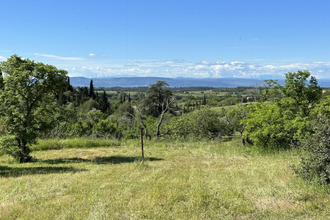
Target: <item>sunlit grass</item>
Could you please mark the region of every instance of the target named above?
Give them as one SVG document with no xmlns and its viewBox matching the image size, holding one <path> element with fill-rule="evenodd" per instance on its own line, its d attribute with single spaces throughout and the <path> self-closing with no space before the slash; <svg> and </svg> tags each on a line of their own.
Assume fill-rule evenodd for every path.
<svg viewBox="0 0 330 220">
<path fill-rule="evenodd" d="M 14 164 L 8 156 L 0 156 L 0 219 L 159 219 L 326 219 L 329 212 L 330 196 L 330 187 L 304 182 L 295 176 L 290 166 L 299 162 L 298 151 L 263 152 L 241 146 L 238 140 L 223 143 L 210 141 L 190 142 L 147 142 L 145 147 L 146 161 L 141 164 L 139 142 L 129 140 L 119 147 L 74 148 L 33 152 L 33 156 L 39 160 L 35 163 L 23 164 Z"/>
</svg>

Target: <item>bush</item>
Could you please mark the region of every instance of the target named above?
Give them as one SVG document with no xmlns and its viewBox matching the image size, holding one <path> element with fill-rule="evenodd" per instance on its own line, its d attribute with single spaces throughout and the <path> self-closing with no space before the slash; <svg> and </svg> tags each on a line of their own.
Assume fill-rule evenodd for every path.
<svg viewBox="0 0 330 220">
<path fill-rule="evenodd" d="M 308 153 L 307 156 L 303 157 L 301 161 L 301 167 L 295 170 L 300 176 L 307 180 L 311 180 L 315 178 L 322 184 L 330 184 L 330 118 L 324 115 L 318 119 L 314 125 L 315 133 L 302 144 L 303 148 L 306 149 Z"/>
<path fill-rule="evenodd" d="M 181 116 L 177 118 L 173 118 L 172 123 L 172 128 L 171 130 L 174 137 L 183 138 L 191 137 L 192 138 L 207 138 L 209 139 L 220 138 L 224 136 L 232 135 L 233 131 L 234 130 L 229 128 L 231 127 L 229 123 L 221 113 L 207 109 L 200 110 L 195 110 L 195 111 Z"/>
</svg>

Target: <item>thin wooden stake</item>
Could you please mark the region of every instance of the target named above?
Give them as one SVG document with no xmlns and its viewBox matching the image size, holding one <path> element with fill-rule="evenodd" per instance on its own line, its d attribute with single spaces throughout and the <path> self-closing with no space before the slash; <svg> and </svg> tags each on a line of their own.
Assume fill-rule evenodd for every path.
<svg viewBox="0 0 330 220">
<path fill-rule="evenodd" d="M 141 129 L 140 132 L 141 140 L 141 144 L 142 158 L 142 162 L 144 162 L 144 153 L 143 138 L 143 129 Z"/>
</svg>

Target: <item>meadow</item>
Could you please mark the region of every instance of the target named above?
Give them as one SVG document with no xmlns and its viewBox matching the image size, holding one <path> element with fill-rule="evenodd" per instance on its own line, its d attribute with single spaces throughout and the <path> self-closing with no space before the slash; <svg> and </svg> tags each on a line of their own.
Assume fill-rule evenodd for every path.
<svg viewBox="0 0 330 220">
<path fill-rule="evenodd" d="M 299 163 L 299 149 L 268 152 L 252 147 L 243 147 L 238 139 L 225 142 L 210 141 L 188 142 L 160 142 L 146 141 L 145 146 L 146 161 L 142 163 L 140 156 L 140 150 L 138 141 L 113 142 L 109 141 L 97 144 L 98 140 L 76 146 L 81 140 L 77 139 L 70 142 L 62 140 L 44 141 L 35 146 L 32 155 L 36 161 L 32 163 L 17 164 L 8 156 L 0 156 L 0 219 L 327 219 L 330 211 L 330 187 L 304 181 L 294 174 L 292 166 Z"/>
</svg>

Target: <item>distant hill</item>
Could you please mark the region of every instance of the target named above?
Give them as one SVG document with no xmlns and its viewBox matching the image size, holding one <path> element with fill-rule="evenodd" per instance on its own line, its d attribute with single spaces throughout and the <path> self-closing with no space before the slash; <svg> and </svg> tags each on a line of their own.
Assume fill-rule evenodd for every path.
<svg viewBox="0 0 330 220">
<path fill-rule="evenodd" d="M 233 78 L 204 78 L 200 79 L 194 78 L 174 78 L 152 77 L 131 77 L 109 78 L 96 78 L 74 77 L 70 77 L 70 81 L 72 86 L 89 86 L 91 78 L 93 79 L 93 83 L 95 87 L 139 87 L 148 86 L 157 82 L 158 81 L 165 81 L 172 87 L 225 87 L 229 88 L 238 87 L 255 87 L 259 86 L 263 84 L 263 80 L 259 79 Z M 326 79 L 322 80 L 319 80 L 319 84 L 323 87 L 330 87 L 330 79 Z M 279 80 L 280 84 L 284 82 L 284 80 Z"/>
<path fill-rule="evenodd" d="M 173 78 L 151 77 L 133 77 L 111 78 L 95 78 L 75 77 L 71 77 L 70 80 L 72 86 L 89 86 L 91 78 L 93 79 L 93 83 L 95 87 L 117 87 L 115 86 L 124 87 L 137 87 L 148 86 L 157 82 L 158 81 L 166 81 L 170 87 L 232 87 L 249 86 L 254 87 L 259 85 L 264 81 L 253 79 L 231 78 L 217 78 L 213 79 L 209 78 L 202 79 L 190 78 Z"/>
</svg>

